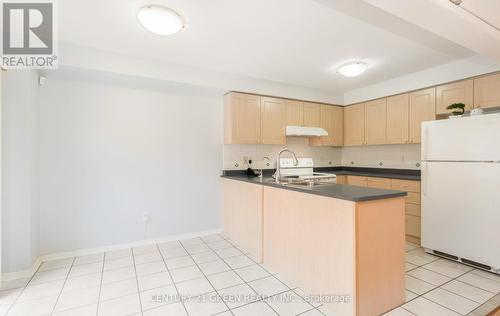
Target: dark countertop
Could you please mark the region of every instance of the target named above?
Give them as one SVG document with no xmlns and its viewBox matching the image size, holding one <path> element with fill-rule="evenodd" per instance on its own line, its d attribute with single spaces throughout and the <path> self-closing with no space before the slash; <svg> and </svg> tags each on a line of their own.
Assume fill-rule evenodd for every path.
<svg viewBox="0 0 500 316">
<path fill-rule="evenodd" d="M 251 177 L 244 175 L 242 171 L 238 173 L 234 172 L 226 172 L 221 176 L 224 178 L 252 183 L 300 192 L 312 194 L 356 202 L 382 199 L 406 196 L 407 192 L 373 188 L 336 184 L 323 185 L 310 187 L 306 186 L 295 186 L 276 184 L 271 175 L 266 172 L 262 180 L 258 177 Z"/>
<path fill-rule="evenodd" d="M 421 173 L 420 170 L 404 169 L 375 168 L 353 167 L 321 167 L 319 168 L 314 168 L 314 172 L 329 172 L 334 173 L 337 175 L 342 175 L 365 176 L 369 177 L 392 178 L 396 179 L 409 180 L 420 181 L 421 177 Z"/>
</svg>

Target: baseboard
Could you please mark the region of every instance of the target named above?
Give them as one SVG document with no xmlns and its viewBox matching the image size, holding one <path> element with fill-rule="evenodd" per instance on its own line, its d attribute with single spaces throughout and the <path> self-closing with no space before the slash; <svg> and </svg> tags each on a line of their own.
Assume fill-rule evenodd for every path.
<svg viewBox="0 0 500 316">
<path fill-rule="evenodd" d="M 38 269 L 41 264 L 45 261 L 48 261 L 62 259 L 73 257 L 93 254 L 105 252 L 148 245 L 172 241 L 206 236 L 220 233 L 223 232 L 219 229 L 217 230 L 212 230 L 187 233 L 158 238 L 143 240 L 100 247 L 81 249 L 72 251 L 56 253 L 39 256 L 35 261 L 30 269 L 14 272 L 2 273 L 2 281 L 7 281 L 11 280 L 31 277 Z"/>
<path fill-rule="evenodd" d="M 12 272 L 4 273 L 2 273 L 1 278 L 2 278 L 2 282 L 5 282 L 18 279 L 31 278 L 38 269 L 42 263 L 41 257 L 37 257 L 31 268 L 25 270 Z"/>
</svg>

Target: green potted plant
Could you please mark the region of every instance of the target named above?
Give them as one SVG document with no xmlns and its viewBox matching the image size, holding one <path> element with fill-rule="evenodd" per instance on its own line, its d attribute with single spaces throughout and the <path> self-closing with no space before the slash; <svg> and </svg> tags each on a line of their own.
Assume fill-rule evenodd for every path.
<svg viewBox="0 0 500 316">
<path fill-rule="evenodd" d="M 460 117 L 464 114 L 465 110 L 465 104 L 463 103 L 453 103 L 447 107 L 447 110 L 453 110 L 451 113 L 453 114 L 448 117 L 453 118 Z"/>
</svg>

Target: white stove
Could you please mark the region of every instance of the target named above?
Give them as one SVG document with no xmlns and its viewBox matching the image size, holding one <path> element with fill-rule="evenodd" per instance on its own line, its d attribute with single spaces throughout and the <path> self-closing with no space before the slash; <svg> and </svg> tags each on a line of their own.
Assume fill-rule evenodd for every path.
<svg viewBox="0 0 500 316">
<path fill-rule="evenodd" d="M 281 183 L 285 185 L 290 184 L 303 185 L 307 185 L 311 186 L 325 184 L 336 184 L 336 175 L 331 173 L 322 173 L 314 172 L 313 167 L 314 167 L 313 158 L 298 158 L 298 164 L 294 166 L 294 162 L 293 158 L 280 158 L 281 178 Z"/>
</svg>

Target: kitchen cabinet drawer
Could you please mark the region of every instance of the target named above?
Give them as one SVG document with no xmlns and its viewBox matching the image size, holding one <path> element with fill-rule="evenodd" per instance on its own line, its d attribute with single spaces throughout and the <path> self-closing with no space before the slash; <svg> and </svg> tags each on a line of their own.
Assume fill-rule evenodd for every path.
<svg viewBox="0 0 500 316">
<path fill-rule="evenodd" d="M 408 195 L 406 197 L 406 203 L 417 204 L 421 204 L 421 198 L 420 193 L 408 192 Z"/>
<path fill-rule="evenodd" d="M 347 181 L 349 185 L 360 186 L 366 187 L 367 185 L 367 179 L 366 177 L 354 176 L 348 176 L 347 179 Z"/>
<path fill-rule="evenodd" d="M 336 178 L 337 184 L 347 184 L 347 176 L 342 175 L 338 175 Z"/>
<path fill-rule="evenodd" d="M 391 189 L 391 179 L 384 178 L 380 178 L 368 177 L 367 180 L 367 186 L 372 188 Z"/>
<path fill-rule="evenodd" d="M 407 215 L 420 216 L 421 216 L 421 205 L 417 204 L 406 203 L 405 207 L 406 213 Z"/>
<path fill-rule="evenodd" d="M 420 181 L 401 180 L 397 179 L 392 179 L 392 183 L 391 186 L 393 190 L 405 191 L 408 192 L 420 192 Z"/>
<path fill-rule="evenodd" d="M 421 218 L 417 216 L 410 215 L 406 215 L 406 234 L 409 235 L 420 238 L 421 234 Z"/>
</svg>

